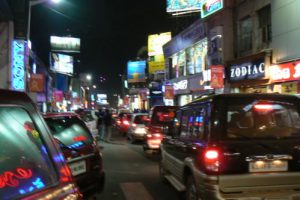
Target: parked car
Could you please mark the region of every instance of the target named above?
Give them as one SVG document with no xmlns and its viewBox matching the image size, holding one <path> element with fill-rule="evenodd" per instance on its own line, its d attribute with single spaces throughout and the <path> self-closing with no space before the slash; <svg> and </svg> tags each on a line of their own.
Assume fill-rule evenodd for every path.
<svg viewBox="0 0 300 200">
<path fill-rule="evenodd" d="M 168 131 L 168 128 L 175 115 L 176 110 L 178 109 L 178 106 L 154 106 L 150 111 L 150 122 L 147 128 L 147 132 L 145 136 L 143 148 L 146 153 L 150 154 L 161 151 L 160 150 L 160 145 L 162 140 L 164 136 L 164 133 Z"/>
<path fill-rule="evenodd" d="M 103 161 L 101 152 L 97 143 L 92 136 L 88 128 L 82 120 L 76 114 L 72 113 L 46 113 L 44 117 L 53 135 L 59 144 L 61 148 L 73 175 L 81 191 L 85 194 L 93 194 L 93 192 L 101 192 L 104 186 L 105 180 L 105 174 L 103 170 Z"/>
<path fill-rule="evenodd" d="M 146 133 L 146 128 L 148 125 L 150 121 L 149 117 L 147 113 L 134 113 L 132 116 L 129 127 L 127 135 L 128 139 L 129 138 L 132 143 L 138 140 L 141 141 L 143 141 Z"/>
<path fill-rule="evenodd" d="M 274 94 L 220 94 L 201 98 L 180 108 L 176 113 L 173 125 L 168 136 L 164 138 L 161 147 L 162 158 L 160 165 L 160 174 L 163 180 L 167 180 L 179 191 L 185 191 L 186 199 L 222 200 L 227 199 L 300 199 L 300 100 L 297 96 Z"/>
<path fill-rule="evenodd" d="M 0 90 L 0 156 L 0 200 L 23 199 L 28 200 L 43 199 L 47 199 L 51 200 L 56 199 L 62 200 L 73 199 L 82 199 L 82 195 L 73 179 L 69 168 L 65 160 L 59 147 L 55 142 L 45 122 L 32 101 L 25 93 L 4 90 Z"/>
</svg>

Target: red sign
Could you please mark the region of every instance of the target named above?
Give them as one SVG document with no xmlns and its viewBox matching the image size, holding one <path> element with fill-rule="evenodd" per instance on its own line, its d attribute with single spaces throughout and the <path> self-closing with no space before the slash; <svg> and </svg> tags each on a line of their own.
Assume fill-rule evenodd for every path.
<svg viewBox="0 0 300 200">
<path fill-rule="evenodd" d="M 63 102 L 63 91 L 60 91 L 58 90 L 53 92 L 54 101 L 57 102 Z"/>
<path fill-rule="evenodd" d="M 210 83 L 211 87 L 217 89 L 224 88 L 224 66 L 220 65 L 214 65 L 216 66 L 211 66 L 211 79 Z"/>
<path fill-rule="evenodd" d="M 300 80 L 300 61 L 294 61 L 296 62 L 292 62 L 276 65 L 274 65 L 270 67 L 270 78 L 272 81 L 273 82 L 283 82 L 287 81 Z"/>
<path fill-rule="evenodd" d="M 30 92 L 44 92 L 45 84 L 45 78 L 43 74 L 31 74 L 31 76 L 29 82 L 29 88 Z"/>
<path fill-rule="evenodd" d="M 167 99 L 174 99 L 174 89 L 173 85 L 165 85 L 165 89 L 164 98 Z"/>
</svg>

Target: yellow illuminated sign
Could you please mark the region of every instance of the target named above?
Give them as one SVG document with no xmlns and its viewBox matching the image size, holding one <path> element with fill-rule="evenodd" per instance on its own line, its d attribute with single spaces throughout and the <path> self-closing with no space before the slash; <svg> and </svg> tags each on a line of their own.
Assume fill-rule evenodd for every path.
<svg viewBox="0 0 300 200">
<path fill-rule="evenodd" d="M 148 49 L 149 63 L 148 61 L 149 67 L 149 73 L 152 74 L 158 71 L 161 71 L 165 69 L 165 66 L 163 52 L 163 45 L 170 41 L 171 39 L 171 32 L 165 32 L 165 33 L 149 35 L 148 38 Z"/>
</svg>

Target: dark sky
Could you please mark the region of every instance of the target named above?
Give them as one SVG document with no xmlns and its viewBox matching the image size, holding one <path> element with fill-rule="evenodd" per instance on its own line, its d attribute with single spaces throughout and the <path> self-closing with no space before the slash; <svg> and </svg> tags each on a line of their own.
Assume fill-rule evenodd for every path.
<svg viewBox="0 0 300 200">
<path fill-rule="evenodd" d="M 79 73 L 82 72 L 92 73 L 95 80 L 99 80 L 100 75 L 107 77 L 107 82 L 103 84 L 99 85 L 102 90 L 113 93 L 121 91 L 121 82 L 119 74 L 126 74 L 126 64 L 128 60 L 132 60 L 136 58 L 137 52 L 141 47 L 147 45 L 147 38 L 148 34 L 152 34 L 169 31 L 174 31 L 174 27 L 178 29 L 177 19 L 171 18 L 166 11 L 166 4 L 165 0 L 61 0 L 61 3 L 56 5 L 50 4 L 39 5 L 32 7 L 31 34 L 31 38 L 34 47 L 37 53 L 48 66 L 48 61 L 50 46 L 49 41 L 50 35 L 81 37 L 81 53 L 77 55 L 75 60 L 81 60 L 76 65 L 75 71 Z"/>
</svg>

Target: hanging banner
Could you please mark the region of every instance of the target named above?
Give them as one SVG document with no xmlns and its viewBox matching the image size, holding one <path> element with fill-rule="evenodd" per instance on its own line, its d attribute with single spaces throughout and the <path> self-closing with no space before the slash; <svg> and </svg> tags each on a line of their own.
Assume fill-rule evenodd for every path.
<svg viewBox="0 0 300 200">
<path fill-rule="evenodd" d="M 30 92 L 44 92 L 45 86 L 45 78 L 43 74 L 31 74 L 29 82 L 29 88 Z"/>
<path fill-rule="evenodd" d="M 211 66 L 211 79 L 210 84 L 211 88 L 220 89 L 220 88 L 224 88 L 224 66 L 220 65 L 213 65 L 215 66 Z"/>
<path fill-rule="evenodd" d="M 173 85 L 165 85 L 165 89 L 164 98 L 167 99 L 174 99 L 174 90 Z"/>
<path fill-rule="evenodd" d="M 53 97 L 55 102 L 63 102 L 63 91 L 57 90 L 53 92 Z"/>
</svg>

